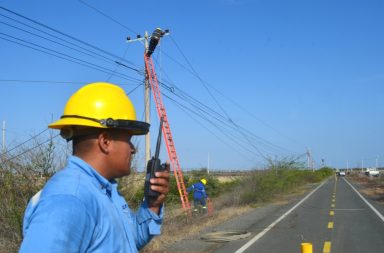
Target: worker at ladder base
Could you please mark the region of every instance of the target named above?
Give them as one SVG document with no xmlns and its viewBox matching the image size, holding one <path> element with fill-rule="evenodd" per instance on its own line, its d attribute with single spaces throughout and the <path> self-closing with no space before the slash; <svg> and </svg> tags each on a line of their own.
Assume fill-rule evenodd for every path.
<svg viewBox="0 0 384 253">
<path fill-rule="evenodd" d="M 162 172 L 157 172 L 156 178 L 151 179 L 151 189 L 160 193 L 158 197 L 150 200 L 144 200 L 137 212 L 132 211 L 125 200 L 118 192 L 116 179 L 130 174 L 131 159 L 136 151 L 131 141 L 132 136 L 146 134 L 149 130 L 149 124 L 136 120 L 135 110 L 129 98 L 119 86 L 107 83 L 92 83 L 81 88 L 71 96 L 66 105 L 63 116 L 57 121 L 49 125 L 50 128 L 59 129 L 62 136 L 68 141 L 72 141 L 73 155 L 69 157 L 66 167 L 57 173 L 45 184 L 44 188 L 31 199 L 26 209 L 23 224 L 23 232 L 24 238 L 19 252 L 137 252 L 147 244 L 155 235 L 159 235 L 164 211 L 163 204 L 169 191 L 169 163 L 166 170 Z"/>
<path fill-rule="evenodd" d="M 200 182 L 195 183 L 188 188 L 187 190 L 188 194 L 189 192 L 193 192 L 194 206 L 194 212 L 198 212 L 199 211 L 199 207 L 203 209 L 203 213 L 207 213 L 207 208 L 206 201 L 208 197 L 205 188 L 206 183 L 207 185 L 207 180 L 203 178 L 199 181 Z"/>
</svg>

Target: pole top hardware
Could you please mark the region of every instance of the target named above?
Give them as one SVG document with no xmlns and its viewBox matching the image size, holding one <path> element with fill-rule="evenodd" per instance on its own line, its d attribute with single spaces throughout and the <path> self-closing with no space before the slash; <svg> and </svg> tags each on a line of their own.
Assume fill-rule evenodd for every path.
<svg viewBox="0 0 384 253">
<path fill-rule="evenodd" d="M 148 37 L 144 36 L 143 37 L 139 34 L 137 34 L 136 37 L 136 39 L 132 39 L 131 36 L 127 36 L 126 41 L 129 42 L 141 41 L 146 39 L 150 39 L 152 38 L 154 34 L 152 34 L 152 35 Z M 170 34 L 170 30 L 169 29 L 161 30 L 160 28 L 156 28 L 156 30 L 154 32 L 158 29 L 160 29 L 161 33 L 161 37 L 165 36 Z"/>
</svg>

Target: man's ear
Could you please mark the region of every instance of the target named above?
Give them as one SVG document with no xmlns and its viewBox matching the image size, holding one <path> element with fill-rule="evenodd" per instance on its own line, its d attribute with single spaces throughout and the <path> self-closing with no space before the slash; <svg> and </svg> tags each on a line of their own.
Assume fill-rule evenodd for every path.
<svg viewBox="0 0 384 253">
<path fill-rule="evenodd" d="M 110 152 L 111 140 L 112 142 L 111 134 L 106 131 L 102 131 L 98 136 L 98 145 L 100 149 L 103 153 L 108 154 Z"/>
</svg>

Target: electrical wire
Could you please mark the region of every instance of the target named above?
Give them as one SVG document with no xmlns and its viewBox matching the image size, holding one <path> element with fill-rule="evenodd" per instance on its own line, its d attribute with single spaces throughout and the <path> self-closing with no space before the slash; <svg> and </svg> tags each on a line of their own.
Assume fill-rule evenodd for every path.
<svg viewBox="0 0 384 253">
<path fill-rule="evenodd" d="M 143 83 L 138 84 L 135 88 L 134 88 L 125 94 L 129 95 L 133 92 L 139 87 L 143 85 Z"/>
<path fill-rule="evenodd" d="M 184 92 L 174 84 L 171 84 L 173 87 L 170 86 L 160 82 L 161 85 L 163 86 L 168 90 L 176 94 L 175 90 L 176 90 L 180 91 L 183 101 L 189 101 L 191 105 L 199 109 L 200 107 L 205 108 L 200 110 L 207 112 L 205 113 L 209 113 L 206 110 L 210 111 L 214 116 L 215 117 L 223 118 L 223 121 L 227 119 L 222 115 L 211 108 L 205 105 L 201 102 Z M 291 152 L 270 142 L 260 137 L 255 135 L 247 130 L 237 125 L 236 127 L 238 131 L 239 130 L 240 127 L 243 131 L 247 131 L 250 134 L 255 138 L 269 145 L 273 146 L 279 149 L 285 150 L 289 152 Z M 165 76 L 169 77 L 166 73 L 165 71 Z M 248 135 L 246 138 L 249 139 Z M 239 132 L 243 133 L 244 132 L 240 131 Z M 244 138 L 244 133 L 243 136 Z"/>
<path fill-rule="evenodd" d="M 233 132 L 232 130 L 237 130 L 230 125 L 224 120 L 217 118 L 216 117 L 216 122 L 215 122 L 211 120 L 215 118 L 209 117 L 206 113 L 199 111 L 199 108 L 189 108 L 187 106 L 183 105 L 175 100 L 172 99 L 168 96 L 163 93 L 162 92 L 163 95 L 172 101 L 179 104 L 179 105 L 184 107 L 184 108 L 197 115 L 201 118 L 207 122 L 212 125 L 215 130 L 220 132 L 225 136 L 231 140 L 236 144 L 240 146 L 247 151 L 251 153 L 260 157 L 264 158 L 264 156 L 261 156 L 260 153 L 256 153 L 249 149 L 246 144 L 244 144 L 240 143 L 241 138 L 240 140 L 239 136 L 236 136 L 237 131 Z"/>
<path fill-rule="evenodd" d="M 79 2 L 91 9 L 95 11 L 103 16 L 117 24 L 131 32 L 138 34 L 138 33 L 125 25 L 108 15 L 101 11 L 95 7 L 90 5 L 91 4 L 84 2 L 86 1 L 80 0 L 79 1 Z"/>
<path fill-rule="evenodd" d="M 115 59 L 125 62 L 131 65 L 135 66 L 135 64 L 125 59 L 120 58 L 120 57 L 100 48 L 91 44 L 74 37 L 58 30 L 43 24 L 42 23 L 27 17 L 23 15 L 10 10 L 4 7 L 0 6 L 0 10 L 1 9 L 18 17 L 27 20 L 32 23 L 36 25 L 38 25 L 48 30 L 61 35 L 67 38 L 69 38 L 81 44 L 91 48 L 100 52 L 106 55 L 108 55 Z M 61 37 L 60 40 L 64 40 Z M 138 70 L 134 68 L 133 68 L 133 70 Z M 53 35 L 52 35 L 50 36 L 55 36 Z"/>
<path fill-rule="evenodd" d="M 213 86 L 208 84 L 208 83 L 200 78 L 200 77 L 194 69 L 195 68 L 191 67 L 192 69 L 186 67 L 181 63 L 172 57 L 170 55 L 163 52 L 163 54 L 175 63 L 197 78 L 201 81 L 201 80 L 203 81 L 203 85 L 207 85 L 208 86 L 220 95 L 242 110 L 262 124 L 267 127 L 271 129 L 275 132 L 295 143 L 301 145 L 303 145 L 299 142 L 285 135 L 269 124 L 256 117 L 255 115 L 235 101 L 231 98 L 227 96 Z M 174 42 L 176 46 L 179 50 L 185 59 L 186 58 L 185 54 L 181 51 L 181 49 L 176 42 L 172 36 L 171 37 L 172 41 Z M 190 66 L 191 66 L 190 61 L 186 60 Z"/>
<path fill-rule="evenodd" d="M 9 82 L 20 83 L 24 84 L 27 83 L 31 83 L 36 84 L 34 83 L 39 83 L 43 85 L 60 84 L 66 84 L 64 85 L 73 84 L 86 84 L 89 82 L 85 81 L 62 81 L 44 80 L 31 80 L 13 79 L 0 79 L 0 82 Z M 136 84 L 130 83 L 119 83 L 120 86 L 132 86 Z"/>
<path fill-rule="evenodd" d="M 181 93 L 181 97 L 182 101 L 186 101 L 190 103 L 191 105 L 192 106 L 201 111 L 210 115 L 210 116 L 215 118 L 222 123 L 228 125 L 228 122 L 225 117 L 211 108 L 205 105 L 201 102 L 187 94 L 181 90 L 175 85 L 173 84 L 174 87 L 171 87 L 162 83 L 161 84 L 162 86 L 165 85 L 165 88 L 169 91 L 173 93 L 177 96 L 179 95 L 175 92 L 178 91 Z M 239 130 L 240 129 L 242 133 L 245 131 L 252 136 L 267 145 L 273 146 L 276 148 L 280 149 L 285 150 L 285 149 L 267 141 L 260 137 L 255 135 L 247 130 L 238 126 L 234 130 Z M 249 139 L 249 135 L 245 138 Z M 244 133 L 243 136 L 244 138 Z"/>
<path fill-rule="evenodd" d="M 245 140 L 250 141 L 248 137 L 239 126 L 233 122 L 222 106 L 219 103 L 207 86 L 205 82 L 197 73 L 191 64 L 181 50 L 177 43 L 173 40 L 175 44 L 192 70 L 191 73 L 195 75 L 203 84 L 205 88 L 217 105 L 218 105 L 225 116 L 215 112 L 214 113 L 219 115 L 221 122 L 226 121 L 233 125 L 243 137 Z M 114 75 L 116 68 L 115 70 L 111 70 L 82 60 L 59 52 L 56 50 L 49 49 L 45 47 L 40 47 L 44 49 L 43 51 L 38 48 L 30 47 L 35 50 L 50 54 L 63 59 L 68 60 L 81 65 L 112 75 Z M 111 55 L 113 55 L 103 50 L 93 46 L 88 43 L 84 42 L 69 35 L 63 33 L 55 29 L 49 27 L 36 21 L 30 19 L 24 16 L 11 11 L 2 7 L 0 7 L 2 9 L 24 18 L 36 24 L 38 24 L 52 31 L 54 31 L 62 35 L 82 43 L 95 49 L 101 50 L 101 52 Z M 189 98 L 189 103 L 194 107 L 199 109 L 201 113 L 208 113 L 207 106 L 201 107 L 201 103 Z M 27 45 L 10 40 L 9 39 L 1 38 L 20 45 L 28 47 Z M 131 67 L 121 63 L 118 61 L 113 61 L 117 64 L 128 68 L 132 68 Z M 133 69 L 138 73 L 142 74 L 142 71 L 138 69 Z M 141 84 L 134 88 L 131 92 L 137 89 Z M 60 54 L 66 57 L 61 57 L 55 54 Z M 32 43 L 35 47 L 39 47 L 37 44 Z M 51 50 L 52 54 L 44 50 Z M 252 144 L 251 145 L 257 150 L 257 147 Z M 183 94 L 184 98 L 189 97 L 185 95 Z M 113 56 L 120 59 L 122 57 Z M 13 37 L 15 40 L 20 40 L 14 37 Z M 257 136 L 253 136 L 256 138 L 261 138 Z M 29 42 L 24 41 L 25 44 Z M 169 89 L 172 90 L 173 86 Z M 120 75 L 119 77 L 124 78 Z M 212 110 L 210 113 L 213 113 Z M 3 35 L 7 36 L 6 34 Z"/>
<path fill-rule="evenodd" d="M 213 110 L 214 113 L 220 117 L 224 118 L 226 121 L 230 122 L 241 135 L 246 141 L 247 139 L 248 144 L 253 147 L 260 156 L 266 159 L 267 159 L 259 149 L 259 148 L 252 143 L 249 138 L 244 132 L 244 128 L 241 127 L 234 122 L 233 121 L 229 116 L 228 118 L 228 114 L 224 112 L 227 117 L 225 117 L 219 113 Z M 274 146 L 280 149 L 285 149 L 276 145 L 271 143 L 272 142 L 267 141 L 260 137 L 253 134 L 252 134 L 254 137 L 260 140 L 265 143 L 268 143 L 268 145 Z M 207 108 L 207 106 L 203 105 L 201 102 L 196 100 L 197 99 L 192 98 L 193 101 L 199 103 L 197 104 L 202 105 Z M 192 103 L 191 103 L 192 106 L 197 105 Z"/>
<path fill-rule="evenodd" d="M 139 87 L 141 85 L 140 83 Z M 138 86 L 137 85 L 137 87 L 138 87 Z M 135 87 L 135 89 L 136 89 L 136 88 Z M 260 152 L 259 151 L 259 153 L 260 153 Z"/>
<path fill-rule="evenodd" d="M 217 130 L 218 125 L 214 123 L 206 117 L 201 114 L 199 114 L 200 117 L 210 122 L 215 128 Z M 163 84 L 160 80 L 159 84 L 160 82 L 163 87 L 164 85 L 166 89 L 171 92 L 174 93 L 174 88 L 169 86 L 164 83 Z M 169 96 L 164 95 L 164 93 L 161 93 L 165 96 L 172 101 L 177 104 L 180 109 L 182 107 L 187 108 L 183 105 L 182 105 L 175 100 L 170 98 Z M 196 101 L 201 105 L 206 108 L 211 109 L 195 99 L 191 97 L 194 101 Z M 265 158 L 257 148 L 258 147 L 254 147 L 258 152 L 258 156 Z M 228 132 L 223 130 L 221 132 L 228 136 Z M 214 111 L 219 116 L 224 118 L 223 116 L 218 113 Z M 197 112 L 188 108 L 190 110 L 194 113 L 196 113 Z M 199 110 L 201 110 L 201 108 L 197 107 L 195 107 Z M 233 139 L 234 142 L 237 142 L 236 139 Z M 185 99 L 182 99 L 182 101 L 185 101 Z M 251 152 L 253 152 L 249 150 L 249 149 L 247 150 Z M 208 114 L 206 110 L 205 113 L 207 113 Z M 195 121 L 199 123 L 201 122 Z M 222 121 L 224 124 L 226 123 Z M 194 106 L 193 103 L 192 106 Z M 215 135 L 216 137 L 218 136 L 216 135 Z M 165 74 L 168 76 L 166 73 Z M 184 109 L 183 111 L 185 111 Z M 162 68 L 161 69 L 162 71 Z M 177 94 L 176 95 L 177 97 Z"/>
<path fill-rule="evenodd" d="M 63 59 L 83 66 L 96 70 L 109 74 L 112 74 L 112 70 L 106 68 L 74 57 L 68 55 L 36 44 L 2 33 L 0 33 L 0 35 L 2 35 L 7 37 L 9 38 L 0 37 L 0 39 L 1 39 L 32 49 Z M 122 74 L 118 74 L 119 77 L 127 80 L 131 80 L 138 81 L 138 79 Z"/>
<path fill-rule="evenodd" d="M 221 133 L 222 132 L 226 134 L 223 134 L 229 136 L 227 135 L 231 134 L 233 141 L 238 142 L 236 141 L 240 138 L 232 134 L 234 133 L 230 130 L 238 130 L 235 128 L 233 128 L 233 125 L 229 124 L 226 120 L 211 114 L 203 109 L 198 107 L 195 107 L 191 109 L 190 108 L 188 109 L 194 112 L 194 113 L 199 115 L 202 119 L 207 121 L 211 123 L 216 130 L 222 130 Z M 222 125 L 228 128 L 228 129 L 223 130 L 222 129 L 221 125 Z M 186 102 L 186 98 L 181 98 L 181 101 Z M 216 123 L 212 121 L 212 119 L 216 121 Z M 177 95 L 173 94 L 177 97 L 179 96 L 176 94 Z M 236 134 L 239 131 L 235 131 Z M 165 95 L 163 92 L 161 94 Z M 184 105 L 184 106 L 188 108 L 188 107 Z"/>
<path fill-rule="evenodd" d="M 103 55 L 92 53 L 94 52 L 89 53 L 85 52 L 71 46 L 66 45 L 60 42 L 55 41 L 51 39 L 47 38 L 26 30 L 1 21 L 0 20 L 0 24 L 2 24 L 11 27 L 15 29 L 29 34 L 45 40 L 56 44 L 81 53 L 100 60 L 105 60 L 111 61 L 115 64 L 115 60 L 110 59 L 102 56 Z M 67 43 L 74 44 L 72 43 L 66 41 Z M 77 47 L 79 47 L 80 46 L 74 45 Z M 80 48 L 85 49 L 81 47 L 80 47 Z"/>
<path fill-rule="evenodd" d="M 29 139 L 28 139 L 25 141 L 10 149 L 3 153 L 3 155 L 7 155 L 14 150 L 20 147 L 26 143 L 36 138 L 45 132 L 49 130 L 48 128 L 44 130 L 34 136 L 33 136 Z"/>
<path fill-rule="evenodd" d="M 204 81 L 193 67 L 189 60 L 188 60 L 186 56 L 173 38 L 174 37 L 170 36 L 176 47 L 179 51 L 185 60 L 192 71 L 198 79 L 203 85 L 211 97 L 215 102 L 227 118 L 228 121 L 236 127 L 244 138 L 244 139 L 248 141 L 250 145 L 254 147 L 257 152 L 263 157 L 266 158 L 254 144 L 247 137 L 242 130 L 242 128 L 237 124 L 233 121 L 229 115 L 220 104 L 208 87 L 208 86 L 205 81 Z"/>
<path fill-rule="evenodd" d="M 139 69 L 129 66 L 118 61 L 117 60 L 106 57 L 88 49 L 81 46 L 79 46 L 74 43 L 70 42 L 67 40 L 63 39 L 51 34 L 31 26 L 23 22 L 19 21 L 7 16 L 0 14 L 0 16 L 2 16 L 13 21 L 28 27 L 31 29 L 33 29 L 45 34 L 51 36 L 56 39 L 60 39 L 60 42 L 58 42 L 48 38 L 15 26 L 10 24 L 5 23 L 0 21 L 3 24 L 18 30 L 29 34 L 45 40 L 56 44 L 70 49 L 81 53 L 95 58 L 108 61 L 113 63 L 117 65 L 116 66 L 114 70 L 108 70 L 112 72 L 108 76 L 107 81 L 114 75 L 115 75 L 117 68 L 120 66 L 126 67 L 128 69 L 133 70 L 139 74 L 143 74 L 143 71 Z M 61 41 L 63 41 L 70 44 L 76 46 L 69 46 L 62 43 Z M 76 48 L 75 47 L 80 47 L 83 50 L 80 50 Z M 125 56 L 128 49 L 128 46 L 125 52 L 124 55 Z M 82 51 L 84 50 L 88 51 L 86 52 Z M 119 59 L 124 59 L 120 57 Z M 75 59 L 79 60 L 78 58 Z"/>
<path fill-rule="evenodd" d="M 120 66 L 125 67 L 129 69 L 133 69 L 131 67 L 127 66 L 126 65 L 119 62 L 115 61 L 116 65 L 115 69 L 113 71 L 110 76 L 105 80 L 108 81 L 112 78 L 112 77 L 117 71 L 117 70 Z M 129 43 L 125 50 L 122 57 L 124 58 L 126 56 L 126 52 L 127 53 L 130 46 Z M 142 74 L 145 72 L 137 70 L 136 72 L 140 74 Z"/>
<path fill-rule="evenodd" d="M 171 40 L 172 41 L 173 41 L 176 47 L 177 48 L 192 71 L 198 79 L 203 85 L 203 86 L 214 101 L 221 110 L 227 117 L 229 121 L 234 123 L 230 117 L 218 101 L 212 93 L 206 84 L 206 83 L 200 76 L 194 68 L 186 56 L 173 38 L 173 36 L 170 36 Z"/>
<path fill-rule="evenodd" d="M 24 151 L 23 152 L 16 155 L 10 158 L 5 159 L 5 160 L 1 162 L 3 163 L 7 163 L 15 159 L 28 152 L 29 152 L 34 149 L 41 146 L 50 141 L 53 140 L 59 136 L 61 134 L 58 134 L 54 136 L 45 141 L 40 143 L 37 145 Z"/>
<path fill-rule="evenodd" d="M 202 118 L 211 124 L 217 130 L 218 125 L 214 123 L 204 116 L 198 113 L 194 110 L 190 108 L 189 108 L 175 100 L 164 94 L 162 95 L 174 103 L 198 124 L 212 134 L 223 143 L 247 159 L 251 161 L 254 161 L 251 159 L 248 158 L 250 157 L 245 156 L 243 152 L 240 152 L 237 148 L 232 145 L 229 144 L 225 141 L 213 131 L 212 131 L 207 127 L 199 121 L 195 119 L 192 115 L 192 114 L 196 114 L 197 116 Z M 256 154 L 251 150 L 247 148 L 240 143 L 238 143 L 235 138 L 234 140 L 231 136 L 226 136 L 231 140 L 236 143 L 245 150 L 253 154 L 258 156 L 258 154 Z M 219 131 L 225 135 L 228 135 L 228 133 L 224 131 Z"/>
</svg>

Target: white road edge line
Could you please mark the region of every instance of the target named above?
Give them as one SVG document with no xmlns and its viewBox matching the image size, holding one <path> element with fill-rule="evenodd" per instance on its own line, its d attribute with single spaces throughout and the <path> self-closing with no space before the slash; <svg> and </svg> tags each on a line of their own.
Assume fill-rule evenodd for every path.
<svg viewBox="0 0 384 253">
<path fill-rule="evenodd" d="M 326 180 L 318 186 L 311 192 L 300 201 L 294 206 L 281 216 L 272 223 L 266 228 L 255 236 L 249 241 L 236 251 L 235 253 L 241 253 L 243 252 L 259 239 L 271 229 L 278 223 L 288 215 L 301 204 L 307 199 L 316 191 L 326 182 L 329 180 Z"/>
<path fill-rule="evenodd" d="M 373 210 L 380 219 L 384 222 L 384 216 L 374 207 L 355 189 L 353 185 L 344 178 L 343 178 L 346 183 L 349 184 L 349 185 L 368 206 Z"/>
</svg>

